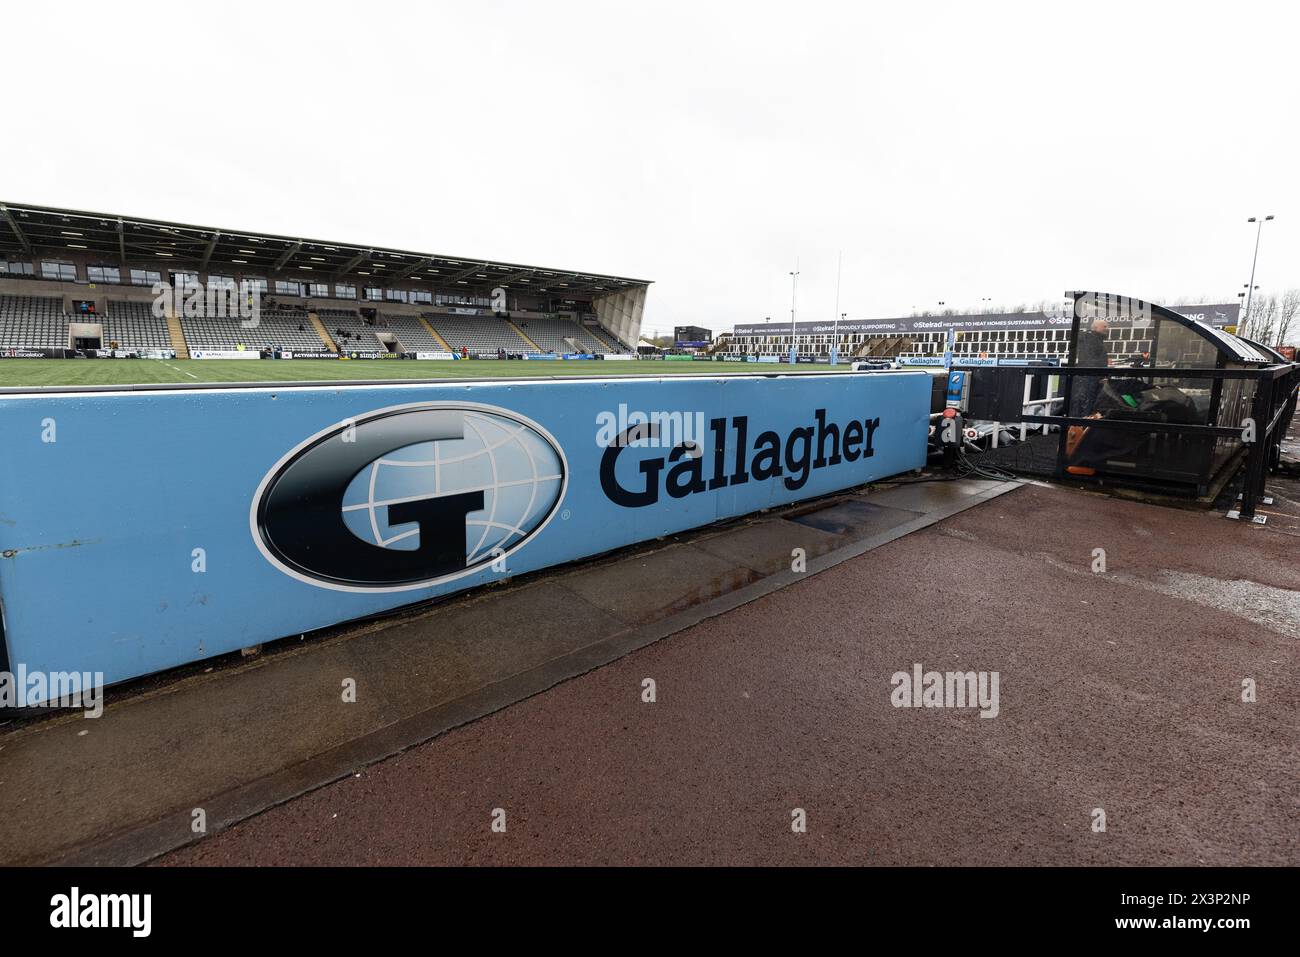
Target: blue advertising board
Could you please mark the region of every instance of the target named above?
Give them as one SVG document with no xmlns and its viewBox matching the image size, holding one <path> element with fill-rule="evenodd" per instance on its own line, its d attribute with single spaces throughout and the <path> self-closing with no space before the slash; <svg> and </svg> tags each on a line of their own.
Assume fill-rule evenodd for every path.
<svg viewBox="0 0 1300 957">
<path fill-rule="evenodd" d="M 0 596 L 9 666 L 44 671 L 101 672 L 112 683 L 747 513 L 821 495 L 924 465 L 931 380 L 925 373 L 900 373 L 596 379 L 19 394 L 0 397 L 0 426 L 7 450 L 0 462 Z"/>
</svg>

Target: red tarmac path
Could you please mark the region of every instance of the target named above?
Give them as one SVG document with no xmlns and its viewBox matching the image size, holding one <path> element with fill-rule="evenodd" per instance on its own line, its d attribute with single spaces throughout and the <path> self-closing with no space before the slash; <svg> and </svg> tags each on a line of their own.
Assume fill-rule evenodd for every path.
<svg viewBox="0 0 1300 957">
<path fill-rule="evenodd" d="M 281 806 L 162 859 L 161 864 L 1300 864 L 1300 537 L 1207 514 L 1160 508 L 1061 489 L 1026 487 L 829 569 Z M 920 662 L 926 669 L 999 671 L 1000 715 L 984 720 L 973 710 L 895 709 L 889 677 Z M 807 833 L 790 830 L 794 807 L 807 811 Z M 1107 574 L 1089 570 L 1097 547 L 1106 549 Z M 1258 701 L 1241 702 L 1242 679 L 1256 681 Z M 506 833 L 490 830 L 494 807 L 506 810 Z M 657 683 L 657 703 L 643 703 L 641 681 Z M 1106 813 L 1106 832 L 1091 829 L 1096 807 Z"/>
</svg>

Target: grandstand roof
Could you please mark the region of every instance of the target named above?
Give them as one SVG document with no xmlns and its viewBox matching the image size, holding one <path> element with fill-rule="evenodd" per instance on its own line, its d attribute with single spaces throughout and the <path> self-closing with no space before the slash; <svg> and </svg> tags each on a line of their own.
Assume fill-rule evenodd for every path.
<svg viewBox="0 0 1300 957">
<path fill-rule="evenodd" d="M 177 270 L 221 270 L 312 282 L 352 281 L 362 285 L 428 284 L 445 290 L 513 285 L 559 295 L 599 296 L 649 284 L 648 280 L 423 252 L 142 219 L 118 215 L 0 202 L 0 254 L 45 255 L 61 250 L 103 254 L 107 263 L 123 266 L 172 262 Z"/>
</svg>

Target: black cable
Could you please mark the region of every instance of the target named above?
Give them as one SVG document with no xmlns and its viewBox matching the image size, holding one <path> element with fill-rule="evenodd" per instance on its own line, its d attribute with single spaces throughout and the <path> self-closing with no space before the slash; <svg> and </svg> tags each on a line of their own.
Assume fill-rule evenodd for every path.
<svg viewBox="0 0 1300 957">
<path fill-rule="evenodd" d="M 964 477 L 974 474 L 989 480 L 1000 481 L 1018 481 L 1020 476 L 999 467 L 979 465 L 968 457 L 962 447 L 958 446 L 957 450 L 958 468 L 958 474 Z"/>
</svg>

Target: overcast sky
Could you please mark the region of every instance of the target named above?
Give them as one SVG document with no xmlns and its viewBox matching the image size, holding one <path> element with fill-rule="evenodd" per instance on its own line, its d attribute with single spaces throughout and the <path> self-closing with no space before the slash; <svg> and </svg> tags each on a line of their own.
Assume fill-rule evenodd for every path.
<svg viewBox="0 0 1300 957">
<path fill-rule="evenodd" d="M 253 4 L 108 3 L 10 4 L 4 13 L 0 65 L 8 82 L 0 119 L 0 199 L 653 279 L 645 328 L 790 320 L 792 271 L 799 263 L 798 318 L 831 320 L 836 310 L 836 257 L 844 253 L 840 311 L 855 317 L 900 315 L 944 301 L 959 308 L 1055 299 L 1067 288 L 1093 288 L 1163 301 L 1186 295 L 1232 302 L 1249 277 L 1255 215 L 1275 214 L 1264 230 L 1257 281 L 1265 293 L 1300 283 L 1300 15 L 1295 4 L 711 3 L 384 3 Z"/>
</svg>

